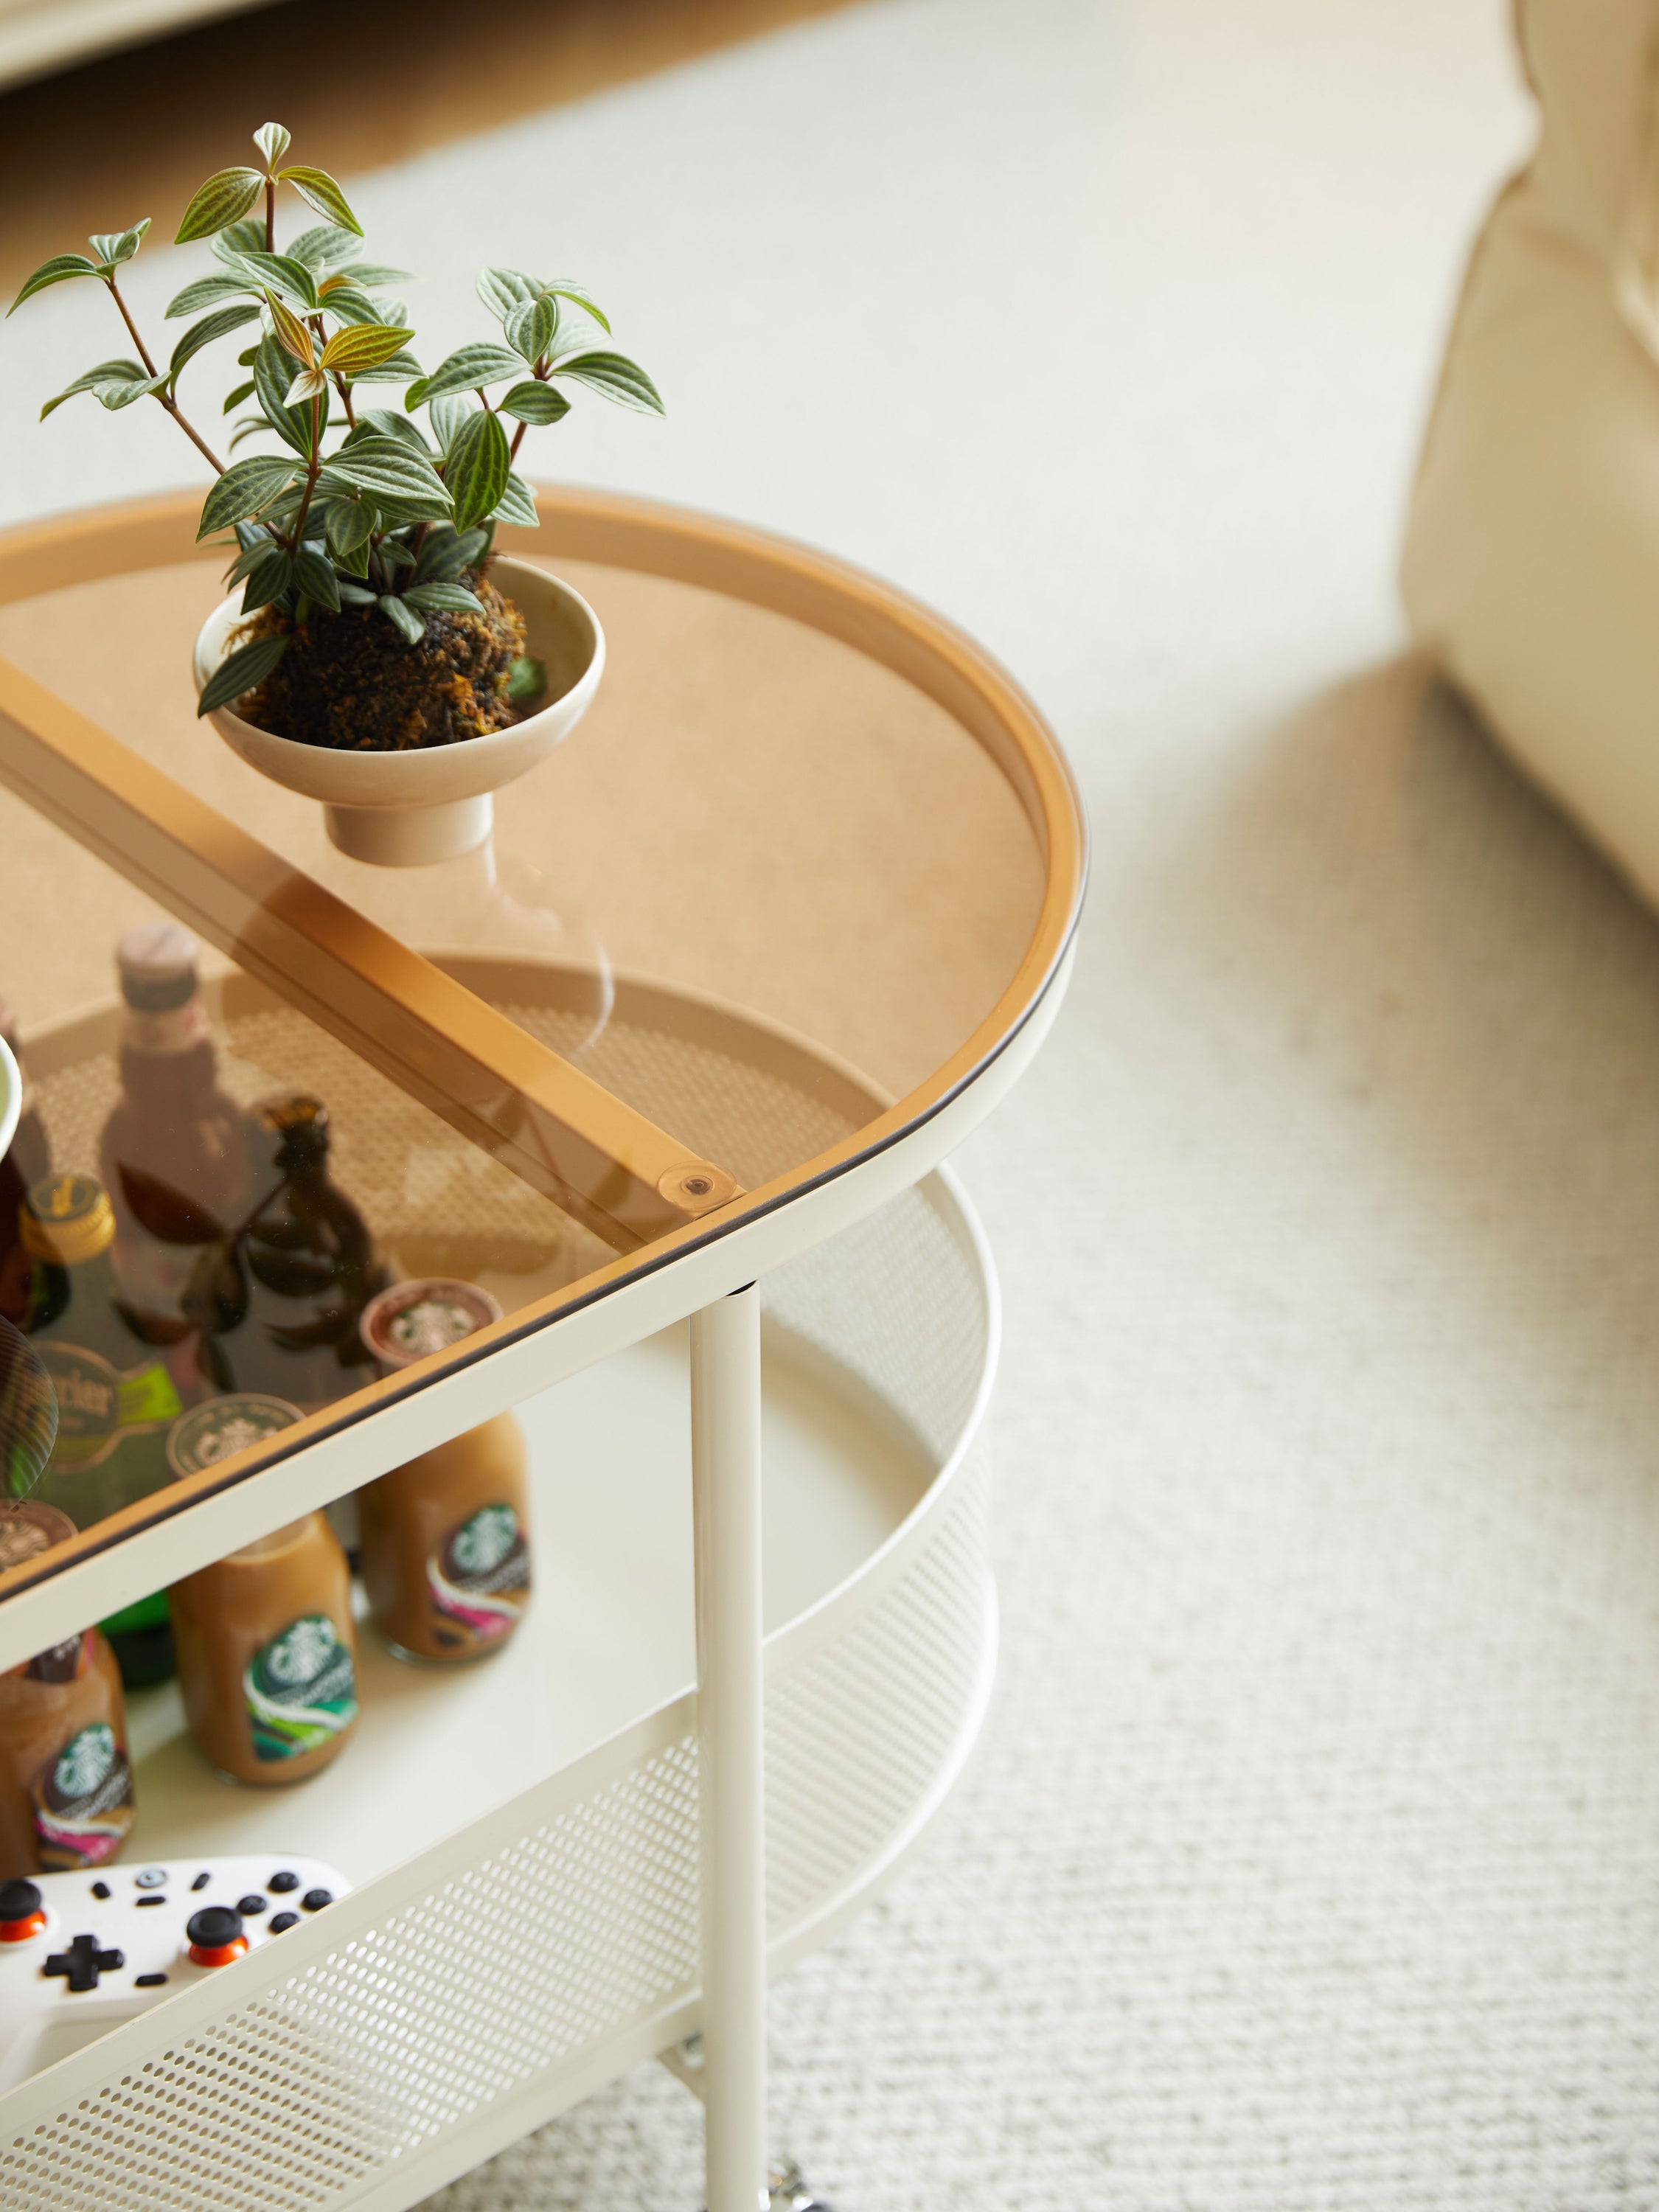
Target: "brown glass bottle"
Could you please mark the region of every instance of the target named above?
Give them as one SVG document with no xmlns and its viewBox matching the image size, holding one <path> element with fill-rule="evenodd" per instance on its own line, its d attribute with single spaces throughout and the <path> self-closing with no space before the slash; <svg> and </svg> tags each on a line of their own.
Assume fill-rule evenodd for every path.
<svg viewBox="0 0 1659 2212">
<path fill-rule="evenodd" d="M 34 1184 L 21 1215 L 24 1240 L 33 1261 L 25 1330 L 52 1382 L 58 1405 L 58 1436 L 36 1494 L 84 1528 L 171 1480 L 166 1456 L 166 1431 L 183 1408 L 178 1387 L 159 1353 L 137 1339 L 123 1319 L 111 1258 L 116 1224 L 103 1187 L 94 1178 L 58 1174 Z"/>
<path fill-rule="evenodd" d="M 247 1301 L 246 1320 L 223 1341 L 234 1389 L 270 1395 L 311 1412 L 338 1398 L 373 1376 L 373 1360 L 358 1332 L 362 1307 L 386 1280 L 362 1216 L 329 1176 L 330 1121 L 327 1109 L 313 1097 L 297 1095 L 270 1103 L 260 1111 L 259 1122 L 274 1188 L 252 1214 L 237 1250 Z"/>
<path fill-rule="evenodd" d="M 177 1666 L 192 1738 L 209 1763 L 228 1778 L 259 1786 L 280 1786 L 305 1778 L 336 1758 L 356 1720 L 356 1644 L 350 1603 L 350 1573 L 343 1551 L 323 1513 L 314 1512 L 173 1586 L 169 1592 Z"/>
<path fill-rule="evenodd" d="M 249 1119 L 219 1088 L 214 1044 L 198 987 L 197 941 L 183 927 L 170 921 L 128 930 L 118 941 L 118 964 L 125 1006 L 119 1053 L 122 1092 L 100 1136 L 100 1172 L 117 1219 L 114 1270 L 137 1325 L 151 1341 L 169 1345 L 192 1333 L 201 1319 L 188 1295 L 204 1253 L 240 1224 L 255 1196 Z"/>
<path fill-rule="evenodd" d="M 98 1632 L 90 1629 L 0 1676 L 0 1872 L 7 1878 L 105 1865 L 119 1854 L 133 1819 L 133 1790 L 121 1682 L 113 1655 Z"/>
<path fill-rule="evenodd" d="M 0 1316 L 21 1327 L 26 1313 L 33 1261 L 22 1243 L 20 1214 L 29 1186 L 50 1173 L 51 1160 L 49 1143 L 31 1093 L 18 1044 L 15 1018 L 8 1002 L 0 999 L 0 1036 L 17 1058 L 25 1079 L 22 1108 L 9 1148 L 0 1158 Z"/>
</svg>

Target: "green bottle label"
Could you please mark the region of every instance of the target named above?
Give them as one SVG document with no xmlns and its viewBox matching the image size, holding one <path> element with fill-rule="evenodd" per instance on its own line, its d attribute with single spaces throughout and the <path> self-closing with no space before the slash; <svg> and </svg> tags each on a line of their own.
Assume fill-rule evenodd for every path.
<svg viewBox="0 0 1659 2212">
<path fill-rule="evenodd" d="M 344 1733 L 357 1713 L 353 1654 L 331 1620 L 323 1614 L 309 1614 L 295 1620 L 257 1652 L 244 1672 L 243 1688 L 257 1759 L 273 1762 L 296 1757 Z"/>
<path fill-rule="evenodd" d="M 77 1474 L 104 1463 L 128 1435 L 150 1431 L 178 1417 L 183 1404 L 165 1364 L 153 1358 L 125 1373 L 90 1348 L 51 1340 L 36 1347 L 53 1387 L 58 1410 L 58 1437 L 48 1468 L 51 1472 Z"/>
</svg>

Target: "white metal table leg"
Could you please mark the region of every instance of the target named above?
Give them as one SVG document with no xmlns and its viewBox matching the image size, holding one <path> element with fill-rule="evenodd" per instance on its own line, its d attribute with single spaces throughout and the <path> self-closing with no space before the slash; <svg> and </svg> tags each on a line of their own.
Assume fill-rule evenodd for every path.
<svg viewBox="0 0 1659 2212">
<path fill-rule="evenodd" d="M 763 2212 L 769 2203 L 767 2173 L 760 1309 L 758 1287 L 750 1284 L 691 1317 L 690 1390 L 695 1531 L 702 1900 L 702 1970 L 707 2212 Z"/>
</svg>

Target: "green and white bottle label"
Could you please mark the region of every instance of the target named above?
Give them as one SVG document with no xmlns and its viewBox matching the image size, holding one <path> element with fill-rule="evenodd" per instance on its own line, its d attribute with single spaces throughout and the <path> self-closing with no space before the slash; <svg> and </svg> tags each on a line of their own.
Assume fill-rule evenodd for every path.
<svg viewBox="0 0 1659 2212">
<path fill-rule="evenodd" d="M 342 1735 L 357 1716 L 353 1652 L 328 1616 L 318 1613 L 300 1617 L 256 1652 L 243 1674 L 243 1688 L 256 1759 L 273 1763 L 297 1757 Z"/>
</svg>

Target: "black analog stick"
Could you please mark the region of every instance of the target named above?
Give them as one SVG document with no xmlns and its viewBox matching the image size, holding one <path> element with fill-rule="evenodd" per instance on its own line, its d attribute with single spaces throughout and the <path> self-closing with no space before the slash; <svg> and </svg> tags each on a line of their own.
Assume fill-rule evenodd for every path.
<svg viewBox="0 0 1659 2212">
<path fill-rule="evenodd" d="M 240 1914 L 231 1907 L 209 1906 L 198 1910 L 187 1922 L 186 1935 L 191 1944 L 201 1949 L 221 1949 L 240 1939 L 243 1934 L 243 1923 Z"/>
<path fill-rule="evenodd" d="M 42 1909 L 42 1895 L 37 1886 L 27 1879 L 11 1879 L 0 1883 L 0 1922 L 15 1922 L 27 1919 Z"/>
</svg>

